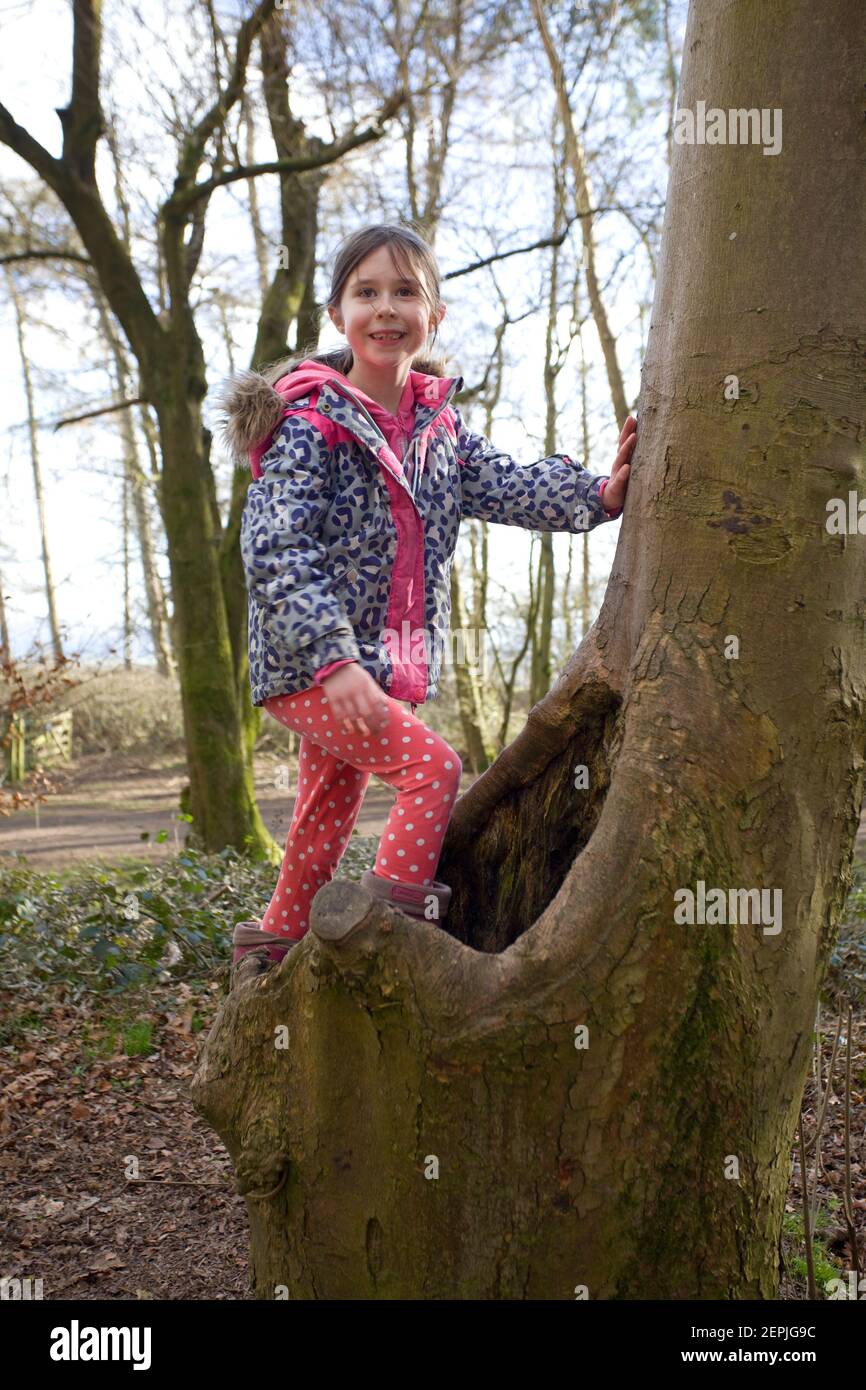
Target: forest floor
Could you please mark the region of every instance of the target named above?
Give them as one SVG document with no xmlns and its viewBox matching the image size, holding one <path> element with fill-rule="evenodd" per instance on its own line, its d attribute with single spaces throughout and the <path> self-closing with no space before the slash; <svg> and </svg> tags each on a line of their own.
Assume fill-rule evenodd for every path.
<svg viewBox="0 0 866 1390">
<path fill-rule="evenodd" d="M 42 1278 L 45 1299 L 130 1300 L 249 1299 L 247 1256 L 248 1225 L 245 1201 L 236 1193 L 231 1163 L 221 1143 L 193 1110 L 188 1091 L 201 1041 L 225 995 L 226 971 L 192 982 L 173 979 L 144 990 L 132 988 L 109 1000 L 50 989 L 17 991 L 0 985 L 0 1179 L 6 1223 L 0 1255 L 0 1276 Z M 843 1219 L 845 1042 L 838 1047 L 820 1143 L 817 1182 L 813 1180 L 815 1156 L 809 1145 L 829 1073 L 838 1018 L 830 1002 L 822 1009 L 812 1073 L 806 1084 L 803 1109 L 811 1189 L 817 1208 L 814 1247 L 818 1285 L 852 1268 Z M 862 1269 L 866 1269 L 866 1005 L 863 970 L 866 930 L 862 921 L 847 933 L 833 972 L 833 995 L 852 1000 L 851 1187 Z M 175 772 L 142 769 L 114 783 L 103 768 L 102 803 L 91 819 L 68 820 L 79 839 L 66 841 L 66 853 L 81 858 L 85 837 L 109 854 L 116 850 L 116 811 L 106 805 L 113 793 L 131 826 L 166 825 L 160 799 L 176 806 Z M 806 1298 L 800 1166 L 794 1145 L 782 1243 L 785 1265 L 781 1297 Z M 866 882 L 866 834 L 861 824 L 857 863 L 862 895 Z M 271 792 L 275 812 L 287 815 L 287 793 Z M 362 847 L 374 854 L 379 823 Z M 70 813 L 82 789 L 70 788 Z M 152 846 L 170 857 L 173 843 Z M 113 827 L 107 841 L 99 827 Z"/>
</svg>

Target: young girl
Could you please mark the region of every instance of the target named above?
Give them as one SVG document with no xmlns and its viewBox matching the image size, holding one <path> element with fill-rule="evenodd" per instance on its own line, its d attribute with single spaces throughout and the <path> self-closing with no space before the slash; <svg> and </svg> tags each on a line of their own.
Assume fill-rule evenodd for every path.
<svg viewBox="0 0 866 1390">
<path fill-rule="evenodd" d="M 224 442 L 239 463 L 249 459 L 253 474 L 242 519 L 241 545 L 249 597 L 249 663 L 253 702 L 300 735 L 298 789 L 281 872 L 263 921 L 237 924 L 234 960 L 255 949 L 262 969 L 303 938 L 308 929 L 310 905 L 319 887 L 332 879 L 350 838 L 371 773 L 388 783 L 397 793 L 377 850 L 375 865 L 361 880 L 371 892 L 390 898 L 412 917 L 442 918 L 451 892 L 434 877 L 463 767 L 455 750 L 415 715 L 416 706 L 436 696 L 450 614 L 450 571 L 462 515 L 542 531 L 581 531 L 621 515 L 637 424 L 628 417 L 610 477 L 593 475 L 561 453 L 523 467 L 468 427 L 452 401 L 464 378 L 443 376 L 440 361 L 421 354 L 446 314 L 433 250 L 408 227 L 379 223 L 349 236 L 336 258 L 327 308 L 349 347 L 281 362 L 264 373 L 239 372 L 223 388 Z"/>
</svg>

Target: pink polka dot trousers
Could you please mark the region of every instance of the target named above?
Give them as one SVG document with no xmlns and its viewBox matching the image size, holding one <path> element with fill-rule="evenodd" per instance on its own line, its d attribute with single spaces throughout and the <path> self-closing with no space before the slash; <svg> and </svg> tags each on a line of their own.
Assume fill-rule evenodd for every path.
<svg viewBox="0 0 866 1390">
<path fill-rule="evenodd" d="M 262 922 L 265 929 L 298 940 L 308 931 L 310 903 L 320 887 L 332 879 L 350 838 L 372 773 L 395 789 L 397 794 L 377 849 L 374 872 L 381 877 L 421 886 L 432 884 L 448 823 L 458 792 L 463 763 L 451 746 L 399 702 L 387 696 L 390 719 L 383 731 L 368 736 L 340 730 L 329 711 L 328 697 L 319 686 L 295 694 L 273 696 L 263 703 L 268 713 L 301 736 L 298 758 L 298 789 L 279 880 Z"/>
</svg>

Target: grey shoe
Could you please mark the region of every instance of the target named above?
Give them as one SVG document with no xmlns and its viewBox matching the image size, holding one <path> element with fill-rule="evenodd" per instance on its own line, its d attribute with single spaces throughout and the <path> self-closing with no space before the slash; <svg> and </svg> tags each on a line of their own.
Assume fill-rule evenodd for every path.
<svg viewBox="0 0 866 1390">
<path fill-rule="evenodd" d="M 261 946 L 249 949 L 237 962 L 232 964 L 230 968 L 230 989 L 234 988 L 247 980 L 255 978 L 276 967 L 276 962 L 269 957 L 267 947 Z"/>
<path fill-rule="evenodd" d="M 384 879 L 371 869 L 364 872 L 360 884 L 375 897 L 385 900 L 409 916 L 434 922 L 439 921 L 447 915 L 451 896 L 451 888 L 435 879 L 431 885 L 420 885 Z M 436 901 L 435 915 L 427 917 L 427 900 L 432 896 Z"/>
<path fill-rule="evenodd" d="M 282 935 L 264 930 L 260 921 L 252 919 L 235 924 L 232 940 L 234 950 L 231 965 L 236 966 L 244 956 L 266 946 L 269 959 L 278 962 L 282 960 L 287 950 L 299 943 Z"/>
<path fill-rule="evenodd" d="M 279 963 L 290 949 L 299 943 L 284 936 L 263 930 L 260 922 L 253 919 L 235 924 L 232 940 L 234 949 L 230 971 L 230 989 L 245 980 L 262 974 Z"/>
</svg>

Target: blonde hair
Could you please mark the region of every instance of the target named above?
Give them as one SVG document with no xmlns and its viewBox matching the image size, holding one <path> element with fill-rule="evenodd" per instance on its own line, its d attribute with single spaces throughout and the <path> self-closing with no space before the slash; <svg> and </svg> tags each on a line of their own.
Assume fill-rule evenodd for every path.
<svg viewBox="0 0 866 1390">
<path fill-rule="evenodd" d="M 335 256 L 326 308 L 338 308 L 349 276 L 358 264 L 369 254 L 381 246 L 387 246 L 398 273 L 407 276 L 412 275 L 418 280 L 421 294 L 431 315 L 437 314 L 441 304 L 439 268 L 432 247 L 408 225 L 386 223 L 366 225 L 342 241 Z M 354 357 L 349 345 L 324 352 L 316 352 L 317 342 L 308 342 L 291 356 L 262 368 L 260 373 L 270 386 L 308 359 L 324 363 L 344 375 L 352 369 Z M 414 370 L 445 377 L 448 366 L 448 356 L 432 352 L 439 332 L 437 322 L 431 346 L 415 354 L 411 366 Z"/>
</svg>

